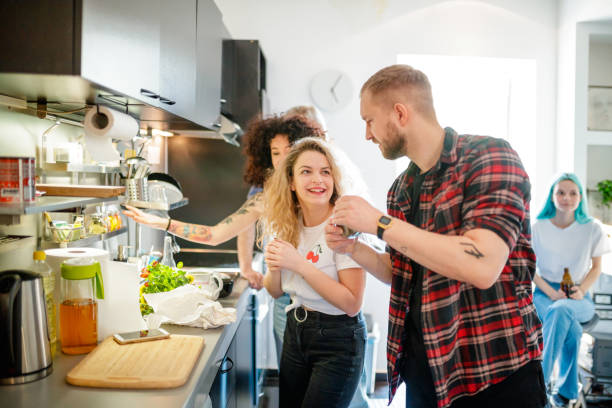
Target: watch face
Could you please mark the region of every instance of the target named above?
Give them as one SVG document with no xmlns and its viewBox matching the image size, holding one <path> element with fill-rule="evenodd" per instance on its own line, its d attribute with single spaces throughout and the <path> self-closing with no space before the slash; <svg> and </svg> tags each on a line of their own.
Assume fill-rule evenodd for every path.
<svg viewBox="0 0 612 408">
<path fill-rule="evenodd" d="M 379 220 L 379 223 L 383 225 L 389 225 L 391 223 L 392 219 L 386 216 L 381 216 Z"/>
<path fill-rule="evenodd" d="M 351 79 L 344 73 L 337 70 L 325 70 L 315 75 L 312 80 L 310 86 L 310 95 L 316 105 L 321 109 L 327 111 L 336 111 L 344 107 L 350 102 L 353 93 Z"/>
</svg>

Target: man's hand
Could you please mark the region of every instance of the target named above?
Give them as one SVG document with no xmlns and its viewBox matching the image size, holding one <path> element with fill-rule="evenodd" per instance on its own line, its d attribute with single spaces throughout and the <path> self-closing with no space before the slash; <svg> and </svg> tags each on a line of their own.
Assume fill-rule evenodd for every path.
<svg viewBox="0 0 612 408">
<path fill-rule="evenodd" d="M 306 262 L 305 258 L 301 256 L 297 250 L 288 242 L 279 239 L 275 239 L 266 246 L 265 261 L 271 269 L 288 269 L 299 274 L 299 265 Z"/>
<path fill-rule="evenodd" d="M 362 198 L 358 196 L 341 196 L 336 202 L 331 220 L 333 224 L 345 226 L 355 231 L 373 234 L 376 234 L 378 219 L 384 214 Z"/>
<path fill-rule="evenodd" d="M 343 234 L 343 230 L 339 227 L 334 224 L 331 219 L 328 223 L 325 228 L 325 234 L 326 242 L 329 248 L 338 253 L 348 254 L 352 254 L 356 246 L 357 238 L 346 238 Z"/>
<path fill-rule="evenodd" d="M 123 211 L 123 214 L 137 222 L 157 229 L 165 230 L 168 223 L 168 219 L 159 217 L 152 214 L 149 214 L 131 206 L 126 205 L 127 211 Z"/>
<path fill-rule="evenodd" d="M 256 271 L 255 271 L 251 268 L 247 268 L 249 269 L 242 272 L 242 276 L 248 280 L 249 284 L 250 287 L 259 290 L 263 288 L 263 284 L 264 276 L 260 273 Z"/>
</svg>

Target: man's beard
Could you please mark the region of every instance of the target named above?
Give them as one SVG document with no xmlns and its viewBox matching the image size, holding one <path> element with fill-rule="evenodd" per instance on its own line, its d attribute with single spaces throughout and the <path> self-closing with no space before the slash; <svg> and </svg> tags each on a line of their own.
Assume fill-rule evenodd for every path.
<svg viewBox="0 0 612 408">
<path fill-rule="evenodd" d="M 405 141 L 400 132 L 398 128 L 393 123 L 388 123 L 386 128 L 387 136 L 387 141 L 384 145 L 382 142 L 380 143 L 381 149 L 382 154 L 384 158 L 390 160 L 394 160 L 404 156 L 405 154 Z"/>
</svg>

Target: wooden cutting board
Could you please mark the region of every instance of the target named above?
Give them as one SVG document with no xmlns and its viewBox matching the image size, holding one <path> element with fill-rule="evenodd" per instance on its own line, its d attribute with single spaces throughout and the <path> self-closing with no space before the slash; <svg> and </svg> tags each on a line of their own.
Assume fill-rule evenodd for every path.
<svg viewBox="0 0 612 408">
<path fill-rule="evenodd" d="M 203 348 L 204 338 L 197 336 L 173 335 L 168 339 L 158 340 L 120 345 L 110 337 L 106 339 L 92 351 L 76 366 L 66 375 L 66 382 L 75 385 L 89 387 L 141 389 L 164 388 L 174 388 L 183 385 L 187 380 Z"/>
<path fill-rule="evenodd" d="M 90 185 L 79 185 L 57 184 L 36 184 L 36 190 L 45 191 L 47 196 L 61 196 L 84 197 L 91 197 L 106 198 L 118 196 L 125 192 L 125 186 L 112 186 Z"/>
</svg>

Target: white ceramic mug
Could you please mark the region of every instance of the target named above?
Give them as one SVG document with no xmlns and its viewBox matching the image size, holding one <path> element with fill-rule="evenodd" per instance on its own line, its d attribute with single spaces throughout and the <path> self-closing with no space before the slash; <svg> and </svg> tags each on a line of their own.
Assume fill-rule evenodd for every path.
<svg viewBox="0 0 612 408">
<path fill-rule="evenodd" d="M 222 277 L 218 274 L 214 272 L 199 272 L 197 273 L 193 273 L 194 279 L 193 284 L 198 287 L 202 289 L 210 299 L 215 300 L 218 298 L 220 293 L 223 288 L 223 281 Z"/>
</svg>

